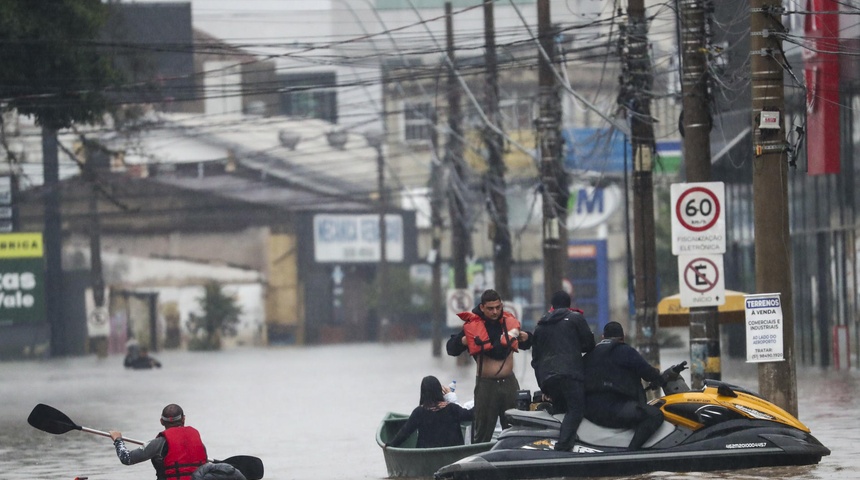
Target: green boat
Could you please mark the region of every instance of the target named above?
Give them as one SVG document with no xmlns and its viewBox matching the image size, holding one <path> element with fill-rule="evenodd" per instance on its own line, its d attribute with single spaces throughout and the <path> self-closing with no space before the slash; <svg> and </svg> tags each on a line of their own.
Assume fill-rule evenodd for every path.
<svg viewBox="0 0 860 480">
<path fill-rule="evenodd" d="M 415 432 L 399 447 L 390 447 L 383 449 L 383 453 L 389 477 L 432 477 L 436 471 L 442 467 L 453 463 L 468 456 L 487 451 L 496 443 L 495 439 L 489 442 L 448 447 L 430 448 L 416 448 L 417 432 Z M 407 420 L 410 415 L 388 412 L 380 424 L 376 437 L 377 444 L 381 447 L 394 437 Z M 464 432 L 464 438 L 468 438 L 465 433 L 471 422 L 465 422 L 460 425 Z"/>
</svg>

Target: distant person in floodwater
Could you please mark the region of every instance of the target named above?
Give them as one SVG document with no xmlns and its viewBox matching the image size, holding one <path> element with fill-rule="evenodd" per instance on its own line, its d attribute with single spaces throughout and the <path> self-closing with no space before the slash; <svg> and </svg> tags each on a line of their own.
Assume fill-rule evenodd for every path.
<svg viewBox="0 0 860 480">
<path fill-rule="evenodd" d="M 147 347 L 140 347 L 136 356 L 132 355 L 132 353 L 127 354 L 124 361 L 124 365 L 126 368 L 139 369 L 144 369 L 161 368 L 162 364 L 157 360 L 149 355 Z"/>
<path fill-rule="evenodd" d="M 383 448 L 400 446 L 413 432 L 418 431 L 416 448 L 428 448 L 464 445 L 464 439 L 460 423 L 464 421 L 470 421 L 474 418 L 472 410 L 468 410 L 455 403 L 446 401 L 445 397 L 450 391 L 447 387 L 443 387 L 438 379 L 434 376 L 427 376 L 422 379 L 420 390 L 420 403 L 412 412 L 408 420 L 392 440 L 386 444 Z"/>
</svg>

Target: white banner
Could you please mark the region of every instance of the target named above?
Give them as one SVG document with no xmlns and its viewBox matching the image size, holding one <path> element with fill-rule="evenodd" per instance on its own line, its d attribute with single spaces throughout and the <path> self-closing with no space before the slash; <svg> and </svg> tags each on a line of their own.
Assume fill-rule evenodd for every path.
<svg viewBox="0 0 860 480">
<path fill-rule="evenodd" d="M 783 322 L 783 317 L 781 307 L 781 299 L 779 293 L 745 295 L 746 347 L 748 363 L 755 363 L 779 361 L 784 361 Z"/>
<path fill-rule="evenodd" d="M 87 288 L 85 295 L 85 304 L 87 316 L 87 328 L 89 337 L 110 336 L 109 312 L 107 305 L 109 297 L 109 287 L 104 289 L 104 306 L 96 308 L 92 288 Z"/>
<path fill-rule="evenodd" d="M 315 261 L 320 262 L 359 263 L 372 263 L 381 261 L 381 249 L 379 221 L 379 215 L 373 214 L 352 215 L 332 214 L 318 214 L 313 218 Z M 404 233 L 402 216 L 388 213 L 385 217 L 386 239 L 385 248 L 386 262 L 402 262 L 404 258 Z"/>
</svg>

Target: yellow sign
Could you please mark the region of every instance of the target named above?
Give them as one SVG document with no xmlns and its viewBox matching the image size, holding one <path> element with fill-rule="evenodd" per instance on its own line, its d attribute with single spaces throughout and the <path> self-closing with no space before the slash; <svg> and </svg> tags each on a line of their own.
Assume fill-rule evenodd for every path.
<svg viewBox="0 0 860 480">
<path fill-rule="evenodd" d="M 690 309 L 681 305 L 679 293 L 662 299 L 658 304 L 657 309 L 659 326 L 664 327 L 673 327 L 689 325 Z M 728 290 L 725 290 L 725 303 L 718 306 L 718 320 L 720 324 L 733 323 L 743 323 L 745 318 L 744 296 L 746 293 Z"/>
<path fill-rule="evenodd" d="M 41 258 L 43 255 L 43 239 L 41 233 L 10 233 L 8 234 L 0 234 L 0 258 Z"/>
</svg>

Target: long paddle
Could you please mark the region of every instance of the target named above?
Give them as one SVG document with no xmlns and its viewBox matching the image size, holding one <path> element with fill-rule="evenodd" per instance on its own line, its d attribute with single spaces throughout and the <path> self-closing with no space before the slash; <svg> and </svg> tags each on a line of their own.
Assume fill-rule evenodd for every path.
<svg viewBox="0 0 860 480">
<path fill-rule="evenodd" d="M 53 407 L 43 404 L 37 404 L 28 417 L 28 423 L 35 428 L 53 434 L 63 434 L 73 430 L 77 430 L 110 438 L 110 433 L 85 427 L 75 423 L 65 414 Z M 261 458 L 245 455 L 240 455 L 221 460 L 210 460 L 215 463 L 225 463 L 231 465 L 238 470 L 249 480 L 261 480 L 264 475 L 264 468 Z M 125 442 L 142 445 L 146 442 L 138 440 L 122 437 Z"/>
</svg>

